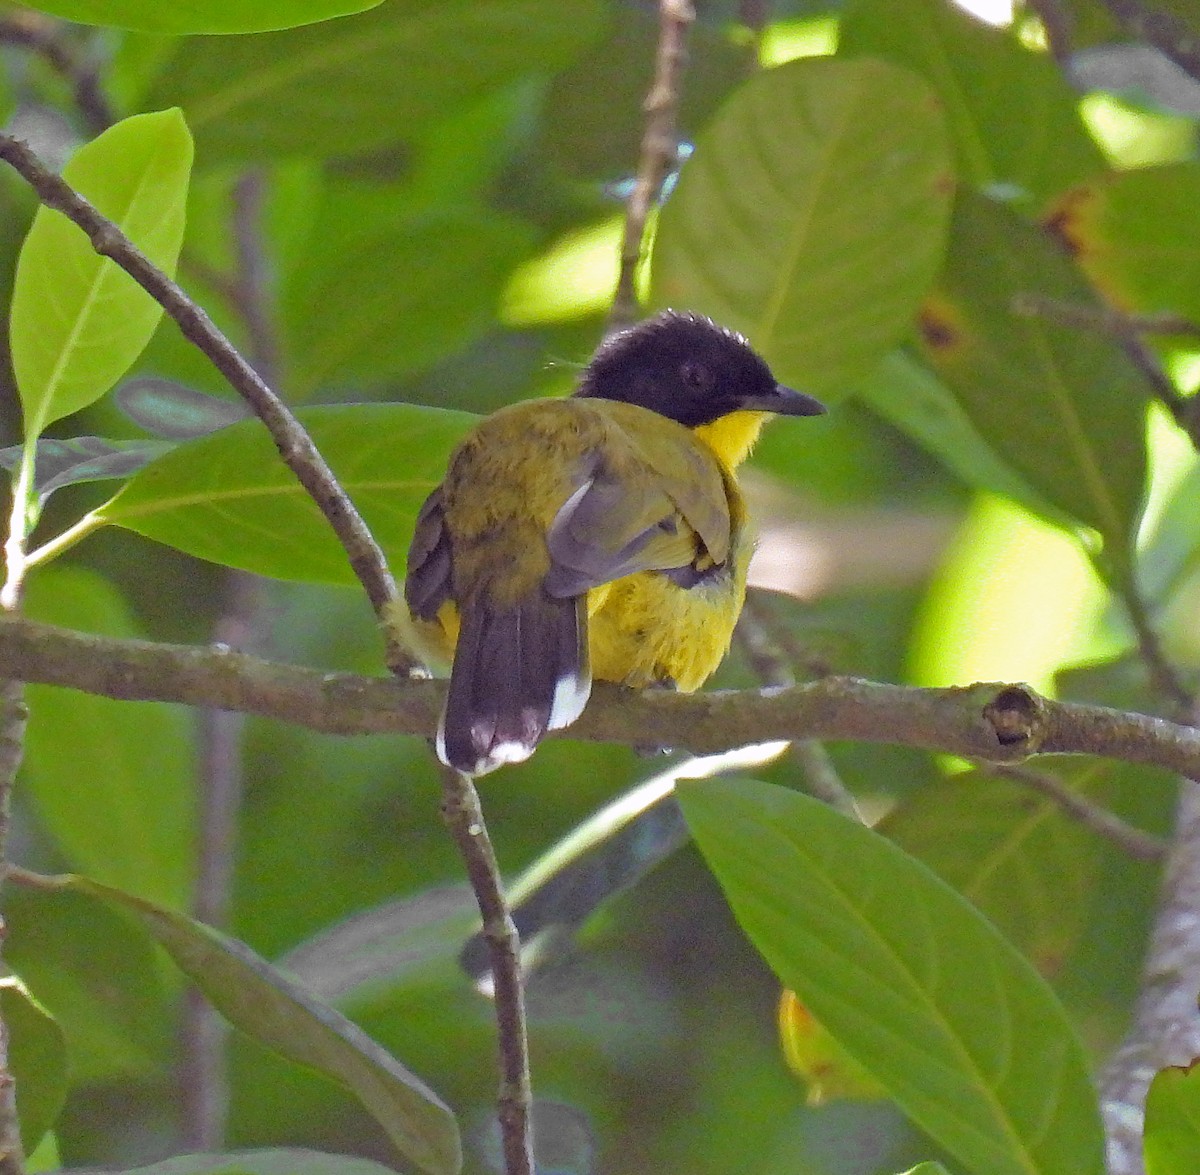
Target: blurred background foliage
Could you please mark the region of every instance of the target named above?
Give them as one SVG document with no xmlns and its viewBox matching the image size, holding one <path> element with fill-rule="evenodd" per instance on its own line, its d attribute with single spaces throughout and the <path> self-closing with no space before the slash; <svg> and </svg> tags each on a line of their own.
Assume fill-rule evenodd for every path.
<svg viewBox="0 0 1200 1175">
<path fill-rule="evenodd" d="M 1197 663 L 1196 469 L 1191 449 L 1157 408 L 1150 411 L 1148 493 L 1139 462 L 1146 392 L 1086 331 L 1059 337 L 1089 452 L 1111 478 L 1116 514 L 1089 497 L 1060 421 L 1035 395 L 1036 378 L 1003 348 L 956 349 L 956 334 L 987 340 L 1013 281 L 1004 257 L 1057 275 L 1046 292 L 1087 300 L 1085 276 L 1116 306 L 1199 319 L 1195 87 L 1122 80 L 1119 35 L 1095 0 L 1073 0 L 1076 88 L 1068 84 L 1031 12 L 976 2 L 973 16 L 943 0 L 699 2 L 679 119 L 683 140 L 716 157 L 724 104 L 741 101 L 758 70 L 804 56 L 873 56 L 915 72 L 936 93 L 951 136 L 960 195 L 922 327 L 867 370 L 818 371 L 804 384 L 840 402 L 827 418 L 769 432 L 750 475 L 764 539 L 751 578 L 770 590 L 772 624 L 800 675 L 827 670 L 924 685 L 1019 679 L 1063 695 L 1154 709 L 1118 596 L 1135 567 L 1172 658 Z M 107 119 L 179 105 L 197 141 L 180 280 L 294 403 L 403 402 L 484 413 L 518 398 L 564 392 L 600 337 L 616 274 L 622 204 L 636 162 L 658 22 L 652 5 L 625 0 L 388 0 L 365 13 L 282 31 L 216 37 L 84 26 L 0 3 L 0 118 L 58 162 Z M 808 1102 L 777 1038 L 778 983 L 741 934 L 696 852 L 686 845 L 559 942 L 529 988 L 535 1090 L 547 1171 L 873 1175 L 928 1157 L 932 1149 L 886 1101 Z M 282 959 L 446 1097 L 467 1128 L 468 1170 L 496 1171 L 492 1010 L 456 961 L 471 920 L 457 888 L 462 874 L 437 815 L 439 782 L 418 739 L 333 738 L 250 718 L 231 732 L 243 774 L 225 927 L 268 959 Z M 958 764 L 893 746 L 830 746 L 838 772 L 885 831 L 979 905 L 1050 979 L 1091 1050 L 1101 1058 L 1125 1027 L 1156 886 L 1156 869 L 1077 828 L 1046 801 Z M 44 872 L 73 869 L 176 909 L 191 910 L 213 724 L 192 712 L 35 689 L 12 855 Z M 126 921 L 80 897 L 68 903 L 10 890 L 8 959 L 64 1028 L 73 1082 L 54 1135 L 63 1164 L 137 1166 L 186 1147 L 181 983 Z M 277 660 L 381 673 L 381 643 L 365 599 L 345 586 L 257 581 L 111 526 L 32 579 L 29 614 L 86 631 L 196 643 L 229 640 Z M 553 740 L 529 763 L 487 780 L 483 797 L 504 871 L 513 877 L 585 818 L 654 769 L 630 750 Z M 301 1145 L 395 1161 L 381 1132 L 343 1091 L 236 1033 L 229 1038 L 229 1146 Z M 1170 827 L 1172 783 L 1142 768 L 1075 763 L 1062 776 L 1152 833 Z M 220 378 L 165 320 L 132 372 L 230 398 Z M 0 312 L 34 203 L 15 175 L 0 172 Z M 110 398 L 52 430 L 57 435 L 143 436 Z M 52 534 L 110 496 L 103 486 L 77 485 L 52 498 L 43 525 Z M 1170 338 L 1158 353 L 1182 390 L 1192 391 L 1195 342 Z M 5 362 L 0 414 L 7 445 L 20 439 L 18 403 Z M 784 756 L 763 777 L 802 789 L 799 762 Z M 669 302 L 682 265 L 663 266 L 647 296 Z M 717 684 L 753 684 L 751 669 L 735 654 Z M 846 152 L 875 163 L 868 125 Z M 37 48 L 17 29 L 61 47 L 68 69 Z M 731 170 L 723 197 L 759 199 Z M 703 297 L 696 276 L 678 288 L 703 310 Z M 1041 227 L 1072 246 L 1073 266 Z"/>
</svg>

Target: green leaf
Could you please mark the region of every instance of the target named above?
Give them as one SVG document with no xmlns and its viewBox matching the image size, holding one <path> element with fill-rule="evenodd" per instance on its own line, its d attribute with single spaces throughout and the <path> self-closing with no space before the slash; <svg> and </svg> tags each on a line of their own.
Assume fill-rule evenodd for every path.
<svg viewBox="0 0 1200 1175">
<path fill-rule="evenodd" d="M 120 441 L 91 436 L 67 439 L 41 438 L 36 445 L 36 473 L 32 486 L 42 503 L 56 490 L 72 484 L 125 478 L 174 447 L 168 442 L 144 440 Z M 17 469 L 23 459 L 24 447 L 17 446 L 0 450 L 0 467 L 12 471 Z"/>
<path fill-rule="evenodd" d="M 424 121 L 443 118 L 450 109 L 527 75 L 553 72 L 566 64 L 599 34 L 604 11 L 600 0 L 394 0 L 367 14 L 325 25 L 230 39 L 184 40 L 145 100 L 152 106 L 176 104 L 184 108 L 205 162 L 233 159 L 259 162 L 274 155 L 346 156 L 414 137 Z"/>
<path fill-rule="evenodd" d="M 903 351 L 893 351 L 858 386 L 859 399 L 934 455 L 967 484 L 1013 499 L 1032 512 L 1058 525 L 1071 526 L 1069 519 L 1046 502 L 982 437 L 948 388 L 920 362 Z"/>
<path fill-rule="evenodd" d="M 1015 314 L 1016 300 L 1033 296 L 1074 306 L 1096 307 L 1096 299 L 1085 279 L 1039 230 L 1000 205 L 963 190 L 956 208 L 946 268 L 922 314 L 922 340 L 927 360 L 955 395 L 978 432 L 1046 501 L 1104 536 L 1107 554 L 1120 566 L 1128 563 L 1130 538 L 1141 510 L 1146 472 L 1144 429 L 1148 390 L 1143 377 L 1114 342 L 1096 334 L 1057 324 L 1044 315 Z"/>
<path fill-rule="evenodd" d="M 175 1046 L 177 1011 L 168 994 L 153 942 L 141 926 L 90 895 L 30 889 L 10 884 L 4 894 L 4 916 L 9 929 L 4 956 L 63 1029 L 69 1050 L 72 1079 L 79 1082 L 110 1081 L 118 1078 L 145 1077 L 164 1064 Z"/>
<path fill-rule="evenodd" d="M 427 1173 L 454 1175 L 461 1167 L 460 1137 L 454 1115 L 434 1092 L 347 1018 L 319 1001 L 240 942 L 188 918 L 116 889 L 81 877 L 64 879 L 71 890 L 92 894 L 117 909 L 133 914 L 228 1021 L 289 1060 L 311 1067 L 338 1082 L 354 1094 L 381 1125 L 394 1145 Z"/>
<path fill-rule="evenodd" d="M 1151 1082 L 1146 1101 L 1144 1152 L 1146 1175 L 1191 1175 L 1200 1168 L 1200 1067 L 1193 1065 L 1186 1068 L 1172 1067 L 1160 1071 Z"/>
<path fill-rule="evenodd" d="M 975 187 L 1012 189 L 1039 201 L 1106 170 L 1106 160 L 1085 129 L 1078 110 L 1078 96 L 1049 54 L 1030 51 L 1019 44 L 1014 30 L 990 27 L 945 0 L 855 0 L 841 17 L 838 56 L 882 58 L 920 74 L 933 88 L 947 115 L 960 179 Z"/>
<path fill-rule="evenodd" d="M 877 826 L 879 831 L 927 865 L 984 913 L 1045 975 L 1055 974 L 1084 931 L 1098 863 L 1098 839 L 1049 800 L 1015 782 L 973 770 L 926 785 L 913 792 Z M 1092 793 L 1103 785 L 1111 769 L 1103 762 L 1039 759 L 1038 771 L 1055 774 L 1065 788 Z"/>
<path fill-rule="evenodd" d="M 1047 226 L 1061 240 L 1109 303 L 1127 310 L 1147 314 L 1168 312 L 1196 322 L 1200 320 L 1200 293 L 1194 278 L 1200 258 L 1200 165 L 1190 162 L 1118 172 L 1098 178 L 1066 193 L 1046 215 Z"/>
<path fill-rule="evenodd" d="M 152 377 L 144 377 L 124 382 L 114 394 L 116 405 L 124 415 L 150 433 L 175 441 L 203 436 L 249 417 L 250 411 L 243 402 L 226 400 L 197 391 L 170 380 Z"/>
<path fill-rule="evenodd" d="M 22 1148 L 28 1153 L 32 1151 L 55 1122 L 64 1103 L 67 1089 L 67 1060 L 66 1043 L 61 1029 L 50 1014 L 35 1000 L 22 981 L 15 975 L 0 976 L 0 1014 L 8 1034 L 8 1068 L 15 1083 L 17 1112 L 20 1124 Z"/>
<path fill-rule="evenodd" d="M 184 906 L 190 893 L 194 869 L 193 731 L 191 717 L 182 709 L 157 703 L 120 701 L 43 686 L 30 686 L 24 786 L 41 822 L 69 863 L 110 883 L 171 905 Z M 82 568 L 54 567 L 31 578 L 26 605 L 31 618 L 127 640 L 142 637 L 119 593 L 103 577 Z"/>
<path fill-rule="evenodd" d="M 1027 961 L 960 895 L 885 839 L 806 796 L 754 781 L 712 780 L 681 786 L 678 796 L 691 830 L 733 907 L 737 920 L 782 981 L 863 1067 L 876 1076 L 918 1125 L 969 1168 L 993 1175 L 1098 1175 L 1104 1169 L 1102 1132 L 1084 1052 L 1056 998 Z"/>
<path fill-rule="evenodd" d="M 84 233 L 57 211 L 39 208 L 18 260 L 11 314 L 11 350 L 24 413 L 26 438 L 38 437 L 49 423 L 86 407 L 108 391 L 143 350 L 162 314 L 162 308 L 111 260 L 95 253 Z M 186 195 L 192 159 L 192 141 L 178 109 L 126 118 L 80 149 L 64 169 L 63 177 L 116 225 L 159 267 L 172 274 L 182 241 Z"/>
<path fill-rule="evenodd" d="M 205 559 L 276 578 L 351 584 L 356 582 L 327 522 L 280 458 L 261 423 L 253 419 L 181 446 L 139 472 L 98 514 L 103 522 L 116 524 Z M 444 475 L 449 453 L 476 419 L 469 414 L 401 404 L 322 406 L 298 414 L 393 564 L 402 567 L 421 503 Z"/>
<path fill-rule="evenodd" d="M 784 381 L 827 398 L 866 374 L 909 331 L 920 301 L 941 260 L 952 187 L 949 147 L 938 103 L 923 81 L 908 72 L 882 62 L 806 59 L 764 72 L 739 90 L 700 137 L 661 216 L 654 247 L 651 300 L 655 305 L 697 309 L 748 335 Z"/>
<path fill-rule="evenodd" d="M 80 23 L 172 35 L 246 33 L 288 28 L 322 21 L 375 7 L 382 0 L 176 0 L 165 4 L 155 0 L 29 0 L 26 6 Z"/>
<path fill-rule="evenodd" d="M 298 399 L 332 384 L 383 378 L 419 370 L 459 349 L 494 323 L 496 307 L 506 279 L 531 246 L 531 233 L 519 221 L 483 210 L 451 212 L 416 219 L 392 215 L 342 188 L 334 192 L 313 235 L 314 247 L 307 264 L 297 271 L 282 302 L 291 365 L 287 385 Z"/>
<path fill-rule="evenodd" d="M 920 1163 L 903 1174 L 906 1175 L 949 1175 L 946 1168 L 939 1163 L 930 1161 Z"/>
<path fill-rule="evenodd" d="M 107 1175 L 395 1175 L 393 1170 L 369 1159 L 294 1148 L 282 1149 L 259 1149 L 212 1154 L 193 1154 L 176 1156 L 148 1166 L 129 1169 L 106 1168 Z M 79 1169 L 71 1169 L 66 1175 L 91 1175 Z"/>
</svg>

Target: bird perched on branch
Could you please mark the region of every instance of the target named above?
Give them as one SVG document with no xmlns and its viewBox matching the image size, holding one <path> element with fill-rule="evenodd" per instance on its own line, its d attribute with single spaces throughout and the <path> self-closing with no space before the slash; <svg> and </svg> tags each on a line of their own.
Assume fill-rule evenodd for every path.
<svg viewBox="0 0 1200 1175">
<path fill-rule="evenodd" d="M 778 384 L 767 365 L 743 337 L 697 315 L 668 311 L 613 336 L 600 345 L 571 397 L 520 402 L 485 417 L 452 453 L 445 479 L 423 504 L 409 553 L 405 598 L 420 649 L 427 659 L 451 661 L 450 684 L 437 738 L 438 756 L 448 765 L 473 776 L 528 758 L 545 732 L 567 726 L 581 715 L 594 678 L 639 687 L 667 685 L 692 692 L 710 676 L 726 654 L 743 601 L 752 542 L 736 473 L 771 414 L 805 416 L 825 412 L 819 400 Z"/>
</svg>

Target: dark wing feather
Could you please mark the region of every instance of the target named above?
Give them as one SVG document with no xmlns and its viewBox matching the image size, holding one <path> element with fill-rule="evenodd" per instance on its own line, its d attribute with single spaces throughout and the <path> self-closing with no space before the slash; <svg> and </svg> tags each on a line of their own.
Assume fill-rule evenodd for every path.
<svg viewBox="0 0 1200 1175">
<path fill-rule="evenodd" d="M 404 589 L 405 599 L 413 615 L 423 620 L 434 621 L 442 605 L 451 597 L 452 555 L 449 534 L 445 525 L 442 500 L 442 491 L 440 485 L 427 498 L 419 511 L 412 541 L 408 552 L 407 571 Z"/>
<path fill-rule="evenodd" d="M 579 476 L 579 485 L 559 510 L 546 533 L 551 566 L 544 582 L 545 591 L 557 597 L 572 596 L 638 571 L 662 571 L 685 587 L 698 583 L 712 566 L 722 564 L 729 554 L 731 522 L 725 484 L 714 458 L 693 451 L 697 444 L 689 439 L 685 445 L 659 447 L 652 462 L 625 463 L 618 474 L 598 455 Z"/>
</svg>

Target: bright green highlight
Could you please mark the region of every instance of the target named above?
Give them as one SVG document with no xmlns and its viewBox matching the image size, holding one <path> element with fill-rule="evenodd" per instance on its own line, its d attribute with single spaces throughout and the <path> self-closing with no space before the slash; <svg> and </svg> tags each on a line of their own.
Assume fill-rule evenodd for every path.
<svg viewBox="0 0 1200 1175">
<path fill-rule="evenodd" d="M 922 686 L 966 685 L 978 681 L 1022 681 L 1042 691 L 1051 691 L 1056 670 L 1099 653 L 1092 633 L 1107 600 L 1106 592 L 1078 540 L 1067 532 L 1039 520 L 1006 499 L 982 494 L 975 502 L 956 536 L 928 593 L 911 641 L 909 681 Z"/>
<path fill-rule="evenodd" d="M 37 213 L 17 263 L 11 317 L 12 358 L 25 418 L 26 442 L 36 438 L 48 424 L 82 409 L 106 393 L 141 353 L 162 316 L 162 308 L 111 260 L 96 253 L 84 233 L 59 212 L 43 207 Z M 193 153 L 190 134 L 179 109 L 128 118 L 80 149 L 64 169 L 63 178 L 110 220 L 158 267 L 172 274 L 183 238 L 186 197 Z"/>
</svg>

